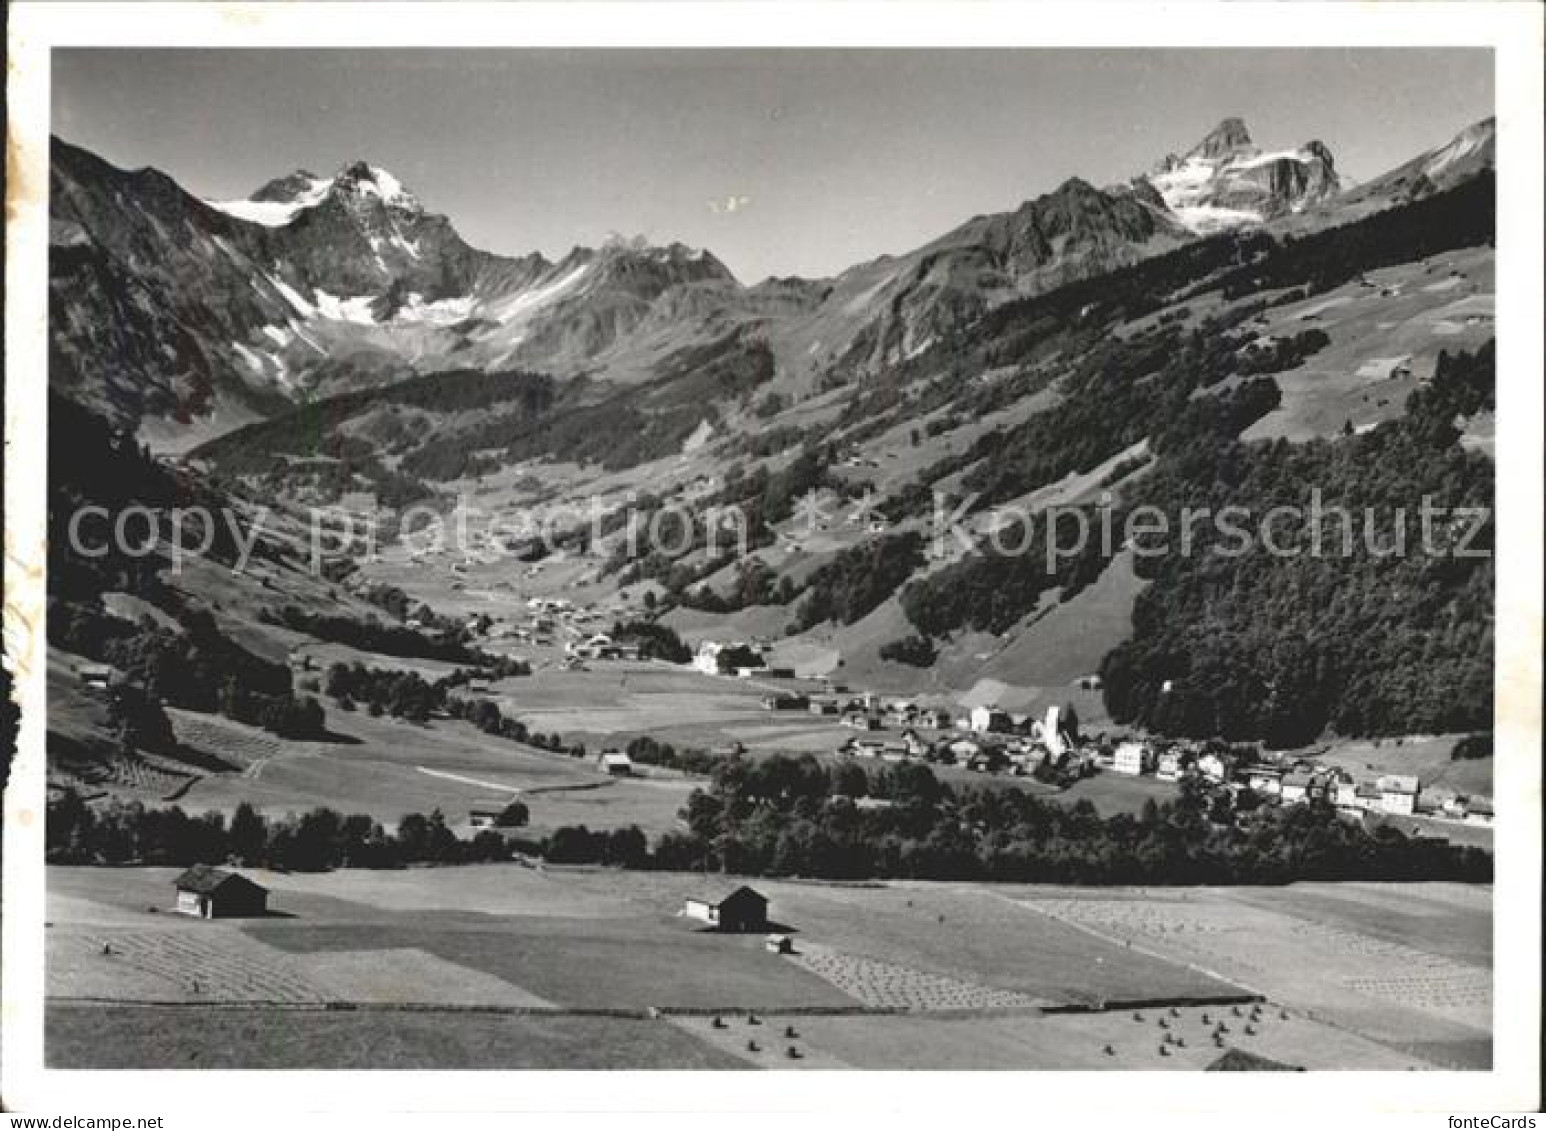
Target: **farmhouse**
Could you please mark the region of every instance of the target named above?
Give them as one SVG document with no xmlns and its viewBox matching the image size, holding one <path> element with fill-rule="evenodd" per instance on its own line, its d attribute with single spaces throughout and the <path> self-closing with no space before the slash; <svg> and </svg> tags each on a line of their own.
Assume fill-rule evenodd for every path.
<svg viewBox="0 0 1546 1131">
<path fill-rule="evenodd" d="M 987 706 L 976 706 L 971 709 L 969 717 L 971 730 L 976 733 L 1008 733 L 1012 728 L 1012 721 L 1007 713 Z"/>
<path fill-rule="evenodd" d="M 1245 782 L 1252 791 L 1263 796 L 1278 796 L 1282 791 L 1283 771 L 1277 767 L 1266 765 L 1255 765 L 1247 768 L 1244 772 Z"/>
<path fill-rule="evenodd" d="M 1197 762 L 1197 770 L 1204 777 L 1210 780 L 1218 782 L 1224 781 L 1227 775 L 1227 769 L 1224 762 L 1218 755 L 1210 753 L 1202 756 Z"/>
<path fill-rule="evenodd" d="M 1298 770 L 1285 775 L 1281 780 L 1280 797 L 1285 804 L 1292 804 L 1302 802 L 1307 799 L 1313 780 L 1312 776 L 1309 772 Z"/>
<path fill-rule="evenodd" d="M 948 710 L 938 708 L 924 710 L 918 720 L 919 725 L 938 730 L 950 729 L 953 724 L 953 719 Z"/>
<path fill-rule="evenodd" d="M 175 879 L 176 899 L 175 910 L 180 913 L 206 918 L 245 917 L 263 916 L 266 911 L 267 889 L 236 873 L 200 864 L 191 867 Z"/>
<path fill-rule="evenodd" d="M 112 674 L 112 668 L 104 666 L 82 666 L 78 671 L 80 681 L 83 685 L 104 690 L 109 686 Z"/>
<path fill-rule="evenodd" d="M 1375 784 L 1380 796 L 1380 808 L 1386 813 L 1409 816 L 1413 814 L 1420 791 L 1418 779 L 1412 776 L 1396 775 L 1387 775 L 1379 778 Z"/>
<path fill-rule="evenodd" d="M 492 808 L 475 808 L 469 810 L 468 826 L 474 828 L 488 828 L 494 826 L 500 814 L 500 810 Z"/>
<path fill-rule="evenodd" d="M 633 764 L 628 754 L 617 750 L 605 750 L 598 756 L 596 765 L 599 770 L 612 776 L 631 776 L 633 772 Z"/>
<path fill-rule="evenodd" d="M 1172 782 L 1179 780 L 1181 773 L 1180 755 L 1173 751 L 1167 751 L 1159 756 L 1156 776 L 1158 780 Z"/>
<path fill-rule="evenodd" d="M 995 773 L 1001 771 L 1009 764 L 1009 760 L 1002 750 L 997 748 L 988 748 L 983 750 L 966 760 L 967 769 L 974 772 L 982 772 Z"/>
<path fill-rule="evenodd" d="M 1334 786 L 1333 801 L 1338 809 L 1350 811 L 1362 811 L 1365 807 L 1363 799 L 1360 795 L 1360 788 L 1354 781 L 1351 776 L 1344 773 L 1339 777 Z"/>
<path fill-rule="evenodd" d="M 957 760 L 965 762 L 981 754 L 983 749 L 980 744 L 970 739 L 963 738 L 950 742 L 947 747 L 949 751 Z"/>
<path fill-rule="evenodd" d="M 881 739 L 849 739 L 839 747 L 837 753 L 857 757 L 881 757 L 887 747 Z"/>
<path fill-rule="evenodd" d="M 866 712 L 849 710 L 843 714 L 840 725 L 862 730 L 881 730 L 880 720 L 875 716 Z"/>
<path fill-rule="evenodd" d="M 768 710 L 808 710 L 810 705 L 809 698 L 803 695 L 787 693 L 783 694 L 771 694 L 763 697 L 762 702 L 763 707 Z"/>
<path fill-rule="evenodd" d="M 767 925 L 768 899 L 750 887 L 740 886 L 717 899 L 689 898 L 684 903 L 682 915 L 708 924 L 724 932 L 739 932 L 763 930 Z"/>
<path fill-rule="evenodd" d="M 1144 773 L 1151 763 L 1151 753 L 1144 743 L 1128 741 L 1118 744 L 1114 752 L 1112 767 L 1113 772 L 1135 776 Z"/>
<path fill-rule="evenodd" d="M 718 674 L 718 656 L 723 645 L 713 641 L 704 641 L 699 647 L 693 659 L 693 665 L 697 670 L 706 674 Z"/>
<path fill-rule="evenodd" d="M 1494 820 L 1494 806 L 1490 800 L 1477 798 L 1468 803 L 1466 815 L 1467 822 L 1474 825 L 1491 826 Z"/>
</svg>

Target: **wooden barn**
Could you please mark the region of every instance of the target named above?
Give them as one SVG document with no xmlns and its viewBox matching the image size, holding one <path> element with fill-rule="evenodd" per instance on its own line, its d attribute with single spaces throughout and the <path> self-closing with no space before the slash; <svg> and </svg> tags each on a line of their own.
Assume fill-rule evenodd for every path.
<svg viewBox="0 0 1546 1131">
<path fill-rule="evenodd" d="M 174 881 L 177 912 L 205 918 L 256 917 L 266 914 L 267 889 L 239 874 L 199 863 L 189 868 Z"/>
<path fill-rule="evenodd" d="M 611 776 L 632 776 L 634 772 L 634 767 L 630 756 L 622 751 L 608 750 L 603 752 L 597 757 L 596 765 L 597 769 Z"/>
<path fill-rule="evenodd" d="M 687 917 L 699 920 L 725 932 L 763 931 L 767 925 L 768 899 L 749 887 L 740 886 L 717 900 L 690 898 L 685 901 L 682 914 Z"/>
</svg>

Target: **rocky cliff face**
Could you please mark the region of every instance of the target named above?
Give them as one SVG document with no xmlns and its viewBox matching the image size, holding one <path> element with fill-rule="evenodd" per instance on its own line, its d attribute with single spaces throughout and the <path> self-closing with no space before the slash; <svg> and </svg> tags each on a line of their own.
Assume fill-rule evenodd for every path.
<svg viewBox="0 0 1546 1131">
<path fill-rule="evenodd" d="M 1145 178 L 1183 225 L 1201 235 L 1260 223 L 1325 202 L 1336 196 L 1342 187 L 1330 152 L 1321 141 L 1311 141 L 1294 150 L 1263 152 L 1253 142 L 1244 121 L 1238 118 L 1227 118 L 1183 156 L 1169 155 Z"/>
<path fill-rule="evenodd" d="M 1097 275 L 1179 245 L 1191 236 L 1145 184 L 1100 189 L 1073 177 L 1052 192 L 1027 202 L 1014 211 L 976 218 L 915 252 L 883 263 L 884 273 L 865 312 L 869 319 L 856 335 L 848 361 L 863 368 L 912 357 L 1005 301 L 1044 292 L 1074 280 Z M 853 272 L 865 277 L 875 274 L 875 265 L 864 265 Z"/>
<path fill-rule="evenodd" d="M 494 255 L 468 246 L 445 217 L 432 213 L 388 171 L 359 161 L 324 179 L 302 169 L 268 183 L 241 201 L 203 202 L 154 169 L 127 172 L 58 140 L 52 153 L 51 378 L 56 386 L 123 423 L 138 425 L 148 417 L 185 427 L 201 419 L 216 430 L 280 410 L 298 401 L 435 369 L 532 365 L 573 371 L 622 346 L 637 329 L 673 311 L 690 339 L 702 318 L 738 301 L 743 289 L 716 257 L 675 244 L 661 249 L 636 241 L 574 251 L 559 261 Z"/>
</svg>

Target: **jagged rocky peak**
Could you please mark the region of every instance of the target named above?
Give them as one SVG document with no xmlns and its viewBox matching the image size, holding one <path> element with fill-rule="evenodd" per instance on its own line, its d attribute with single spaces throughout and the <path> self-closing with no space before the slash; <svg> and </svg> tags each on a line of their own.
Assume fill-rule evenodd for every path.
<svg viewBox="0 0 1546 1131">
<path fill-rule="evenodd" d="M 1181 158 L 1171 155 L 1162 160 L 1147 179 L 1178 219 L 1190 230 L 1203 234 L 1260 223 L 1291 212 L 1297 212 L 1334 196 L 1341 188 L 1331 151 L 1318 139 L 1297 148 L 1265 153 L 1255 144 L 1242 118 L 1229 116 Z"/>
<path fill-rule="evenodd" d="M 1254 144 L 1245 122 L 1241 117 L 1227 117 L 1185 155 L 1187 159 L 1198 157 L 1208 160 L 1221 160 L 1249 151 L 1254 152 Z"/>
<path fill-rule="evenodd" d="M 587 249 L 576 249 L 570 256 L 582 255 L 597 262 L 603 272 L 611 277 L 633 280 L 647 280 L 658 286 L 710 279 L 734 282 L 734 276 L 724 264 L 709 251 L 690 247 L 680 242 L 658 245 L 652 244 L 643 236 L 626 237 L 614 236 L 593 253 Z"/>
</svg>

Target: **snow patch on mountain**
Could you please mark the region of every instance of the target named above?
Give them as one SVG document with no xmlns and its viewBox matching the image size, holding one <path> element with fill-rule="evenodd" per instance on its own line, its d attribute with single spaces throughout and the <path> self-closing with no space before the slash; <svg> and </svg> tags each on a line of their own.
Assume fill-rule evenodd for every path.
<svg viewBox="0 0 1546 1131">
<path fill-rule="evenodd" d="M 248 366 L 257 374 L 263 374 L 263 367 L 261 359 L 252 351 L 240 343 L 232 343 L 234 348 Z"/>
<path fill-rule="evenodd" d="M 472 296 L 457 296 L 426 303 L 422 294 L 410 291 L 406 300 L 396 313 L 395 319 L 399 321 L 446 325 L 464 321 L 473 314 L 475 308 Z"/>
<path fill-rule="evenodd" d="M 365 325 L 373 325 L 377 322 L 370 309 L 375 298 L 366 295 L 343 298 L 319 289 L 316 292 L 316 308 L 321 317 L 337 321 L 343 321 Z"/>
<path fill-rule="evenodd" d="M 316 307 L 281 279 L 275 276 L 266 274 L 265 278 L 292 307 L 299 313 L 308 318 L 316 316 Z"/>
<path fill-rule="evenodd" d="M 1186 228 L 1199 235 L 1209 235 L 1250 225 L 1263 223 L 1265 218 L 1261 213 L 1249 210 L 1225 208 L 1207 204 L 1177 204 L 1171 206 L 1172 212 Z"/>
<path fill-rule="evenodd" d="M 219 201 L 204 201 L 211 207 L 238 219 L 272 228 L 282 227 L 293 221 L 300 213 L 321 203 L 332 185 L 332 181 L 318 178 L 312 181 L 309 187 L 290 200 L 254 200 L 250 199 Z"/>
<path fill-rule="evenodd" d="M 367 164 L 363 167 L 367 175 L 352 178 L 353 185 L 361 195 L 378 197 L 386 203 L 408 208 L 417 209 L 421 207 L 417 198 L 405 187 L 401 181 L 388 171 L 377 166 Z"/>
</svg>

